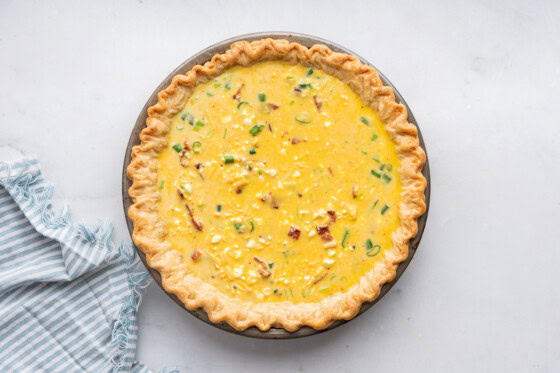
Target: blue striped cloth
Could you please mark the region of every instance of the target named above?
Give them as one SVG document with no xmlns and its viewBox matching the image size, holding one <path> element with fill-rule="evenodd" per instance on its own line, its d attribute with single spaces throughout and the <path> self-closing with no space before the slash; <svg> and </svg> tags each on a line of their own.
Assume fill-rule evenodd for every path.
<svg viewBox="0 0 560 373">
<path fill-rule="evenodd" d="M 30 158 L 10 163 L 0 162 L 0 372 L 151 372 L 135 360 L 137 334 L 136 313 L 141 300 L 142 291 L 150 281 L 147 272 L 137 273 L 133 271 L 137 263 L 134 250 L 130 245 L 115 246 L 111 241 L 113 230 L 112 224 L 101 224 L 91 229 L 69 221 L 67 207 L 57 214 L 53 210 L 51 202 L 53 187 L 44 182 L 37 160 Z"/>
</svg>

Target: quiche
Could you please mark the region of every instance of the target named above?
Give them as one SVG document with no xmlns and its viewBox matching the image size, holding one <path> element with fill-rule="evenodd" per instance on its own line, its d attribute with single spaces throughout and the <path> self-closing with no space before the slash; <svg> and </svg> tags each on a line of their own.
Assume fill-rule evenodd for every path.
<svg viewBox="0 0 560 373">
<path fill-rule="evenodd" d="M 384 283 L 394 278 L 398 264 L 407 258 L 409 241 L 417 232 L 417 219 L 425 212 L 424 190 L 427 182 L 420 172 L 426 160 L 415 127 L 408 122 L 405 107 L 396 102 L 391 88 L 384 86 L 374 68 L 361 63 L 357 57 L 332 51 L 322 44 L 310 48 L 283 40 L 264 39 L 259 41 L 234 43 L 224 54 L 216 55 L 203 66 L 197 65 L 185 74 L 174 76 L 171 85 L 159 93 L 157 104 L 149 108 L 146 127 L 140 135 L 141 144 L 133 148 L 128 174 L 133 183 L 129 191 L 134 203 L 127 212 L 134 223 L 133 241 L 146 255 L 148 265 L 160 272 L 165 290 L 178 296 L 188 309 L 204 308 L 212 322 L 226 322 L 240 331 L 253 325 L 264 331 L 274 326 L 293 331 L 304 325 L 320 329 L 339 319 L 349 319 L 355 316 L 363 302 L 374 300 Z"/>
</svg>

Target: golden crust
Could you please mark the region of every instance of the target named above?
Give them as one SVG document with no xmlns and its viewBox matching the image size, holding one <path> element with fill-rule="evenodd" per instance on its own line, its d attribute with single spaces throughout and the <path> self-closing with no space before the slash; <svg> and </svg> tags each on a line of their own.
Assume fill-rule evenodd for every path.
<svg viewBox="0 0 560 373">
<path fill-rule="evenodd" d="M 133 241 L 146 255 L 148 265 L 160 272 L 165 290 L 178 296 L 188 309 L 204 308 L 212 322 L 226 322 L 240 331 L 254 325 L 263 331 L 272 327 L 281 327 L 292 332 L 305 325 L 318 329 L 325 328 L 335 320 L 353 318 L 364 302 L 373 300 L 378 296 L 382 285 L 395 277 L 397 266 L 408 257 L 408 243 L 417 233 L 417 219 L 426 211 L 424 192 L 427 183 L 421 172 L 426 155 L 420 146 L 416 127 L 407 122 L 407 112 L 403 105 L 396 103 L 392 88 L 384 87 L 375 69 L 361 63 L 357 57 L 332 51 L 324 45 L 315 45 L 311 48 L 283 40 L 264 39 L 249 43 L 244 41 L 234 43 L 224 54 L 216 55 L 203 66 L 197 65 L 184 75 L 176 75 L 169 86 L 158 94 L 158 103 L 148 109 L 147 127 L 140 134 L 141 144 L 132 149 L 132 160 L 126 172 L 133 183 L 128 192 L 134 202 L 127 212 L 134 223 Z M 401 225 L 392 236 L 393 245 L 379 262 L 345 293 L 334 294 L 317 303 L 251 303 L 228 297 L 190 273 L 180 253 L 170 249 L 170 244 L 166 240 L 166 227 L 158 218 L 157 203 L 159 199 L 157 188 L 158 153 L 167 146 L 166 136 L 169 130 L 169 122 L 183 107 L 196 85 L 212 79 L 235 65 L 247 66 L 265 60 L 281 60 L 289 63 L 318 68 L 348 84 L 362 99 L 365 103 L 378 113 L 396 147 L 401 166 L 398 171 L 402 182 L 402 199 L 399 206 Z"/>
</svg>

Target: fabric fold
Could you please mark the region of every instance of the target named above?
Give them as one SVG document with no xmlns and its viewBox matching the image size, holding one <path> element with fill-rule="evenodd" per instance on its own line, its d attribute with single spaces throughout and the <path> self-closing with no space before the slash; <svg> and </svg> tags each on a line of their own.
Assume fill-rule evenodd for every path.
<svg viewBox="0 0 560 373">
<path fill-rule="evenodd" d="M 56 214 L 52 205 L 53 186 L 44 181 L 37 159 L 27 158 L 16 162 L 0 162 L 0 371 L 43 371 L 64 372 L 75 371 L 150 372 L 147 368 L 135 362 L 137 334 L 136 316 L 143 292 L 150 282 L 148 272 L 135 272 L 139 260 L 132 245 L 115 245 L 112 241 L 113 225 L 105 221 L 91 228 L 70 222 L 68 207 L 64 207 Z"/>
</svg>

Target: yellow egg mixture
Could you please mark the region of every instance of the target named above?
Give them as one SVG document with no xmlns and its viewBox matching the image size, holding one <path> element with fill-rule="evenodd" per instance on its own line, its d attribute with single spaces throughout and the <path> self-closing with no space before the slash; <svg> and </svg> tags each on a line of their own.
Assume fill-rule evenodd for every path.
<svg viewBox="0 0 560 373">
<path fill-rule="evenodd" d="M 256 302 L 316 302 L 333 293 L 346 291 L 379 260 L 392 244 L 391 235 L 400 224 L 398 215 L 401 187 L 398 175 L 399 163 L 395 147 L 378 116 L 347 84 L 319 70 L 280 62 L 264 62 L 248 67 L 235 67 L 211 81 L 197 86 L 184 108 L 172 121 L 167 147 L 159 156 L 158 187 L 160 192 L 159 217 L 167 224 L 169 241 L 183 256 L 193 274 L 229 296 Z"/>
</svg>

